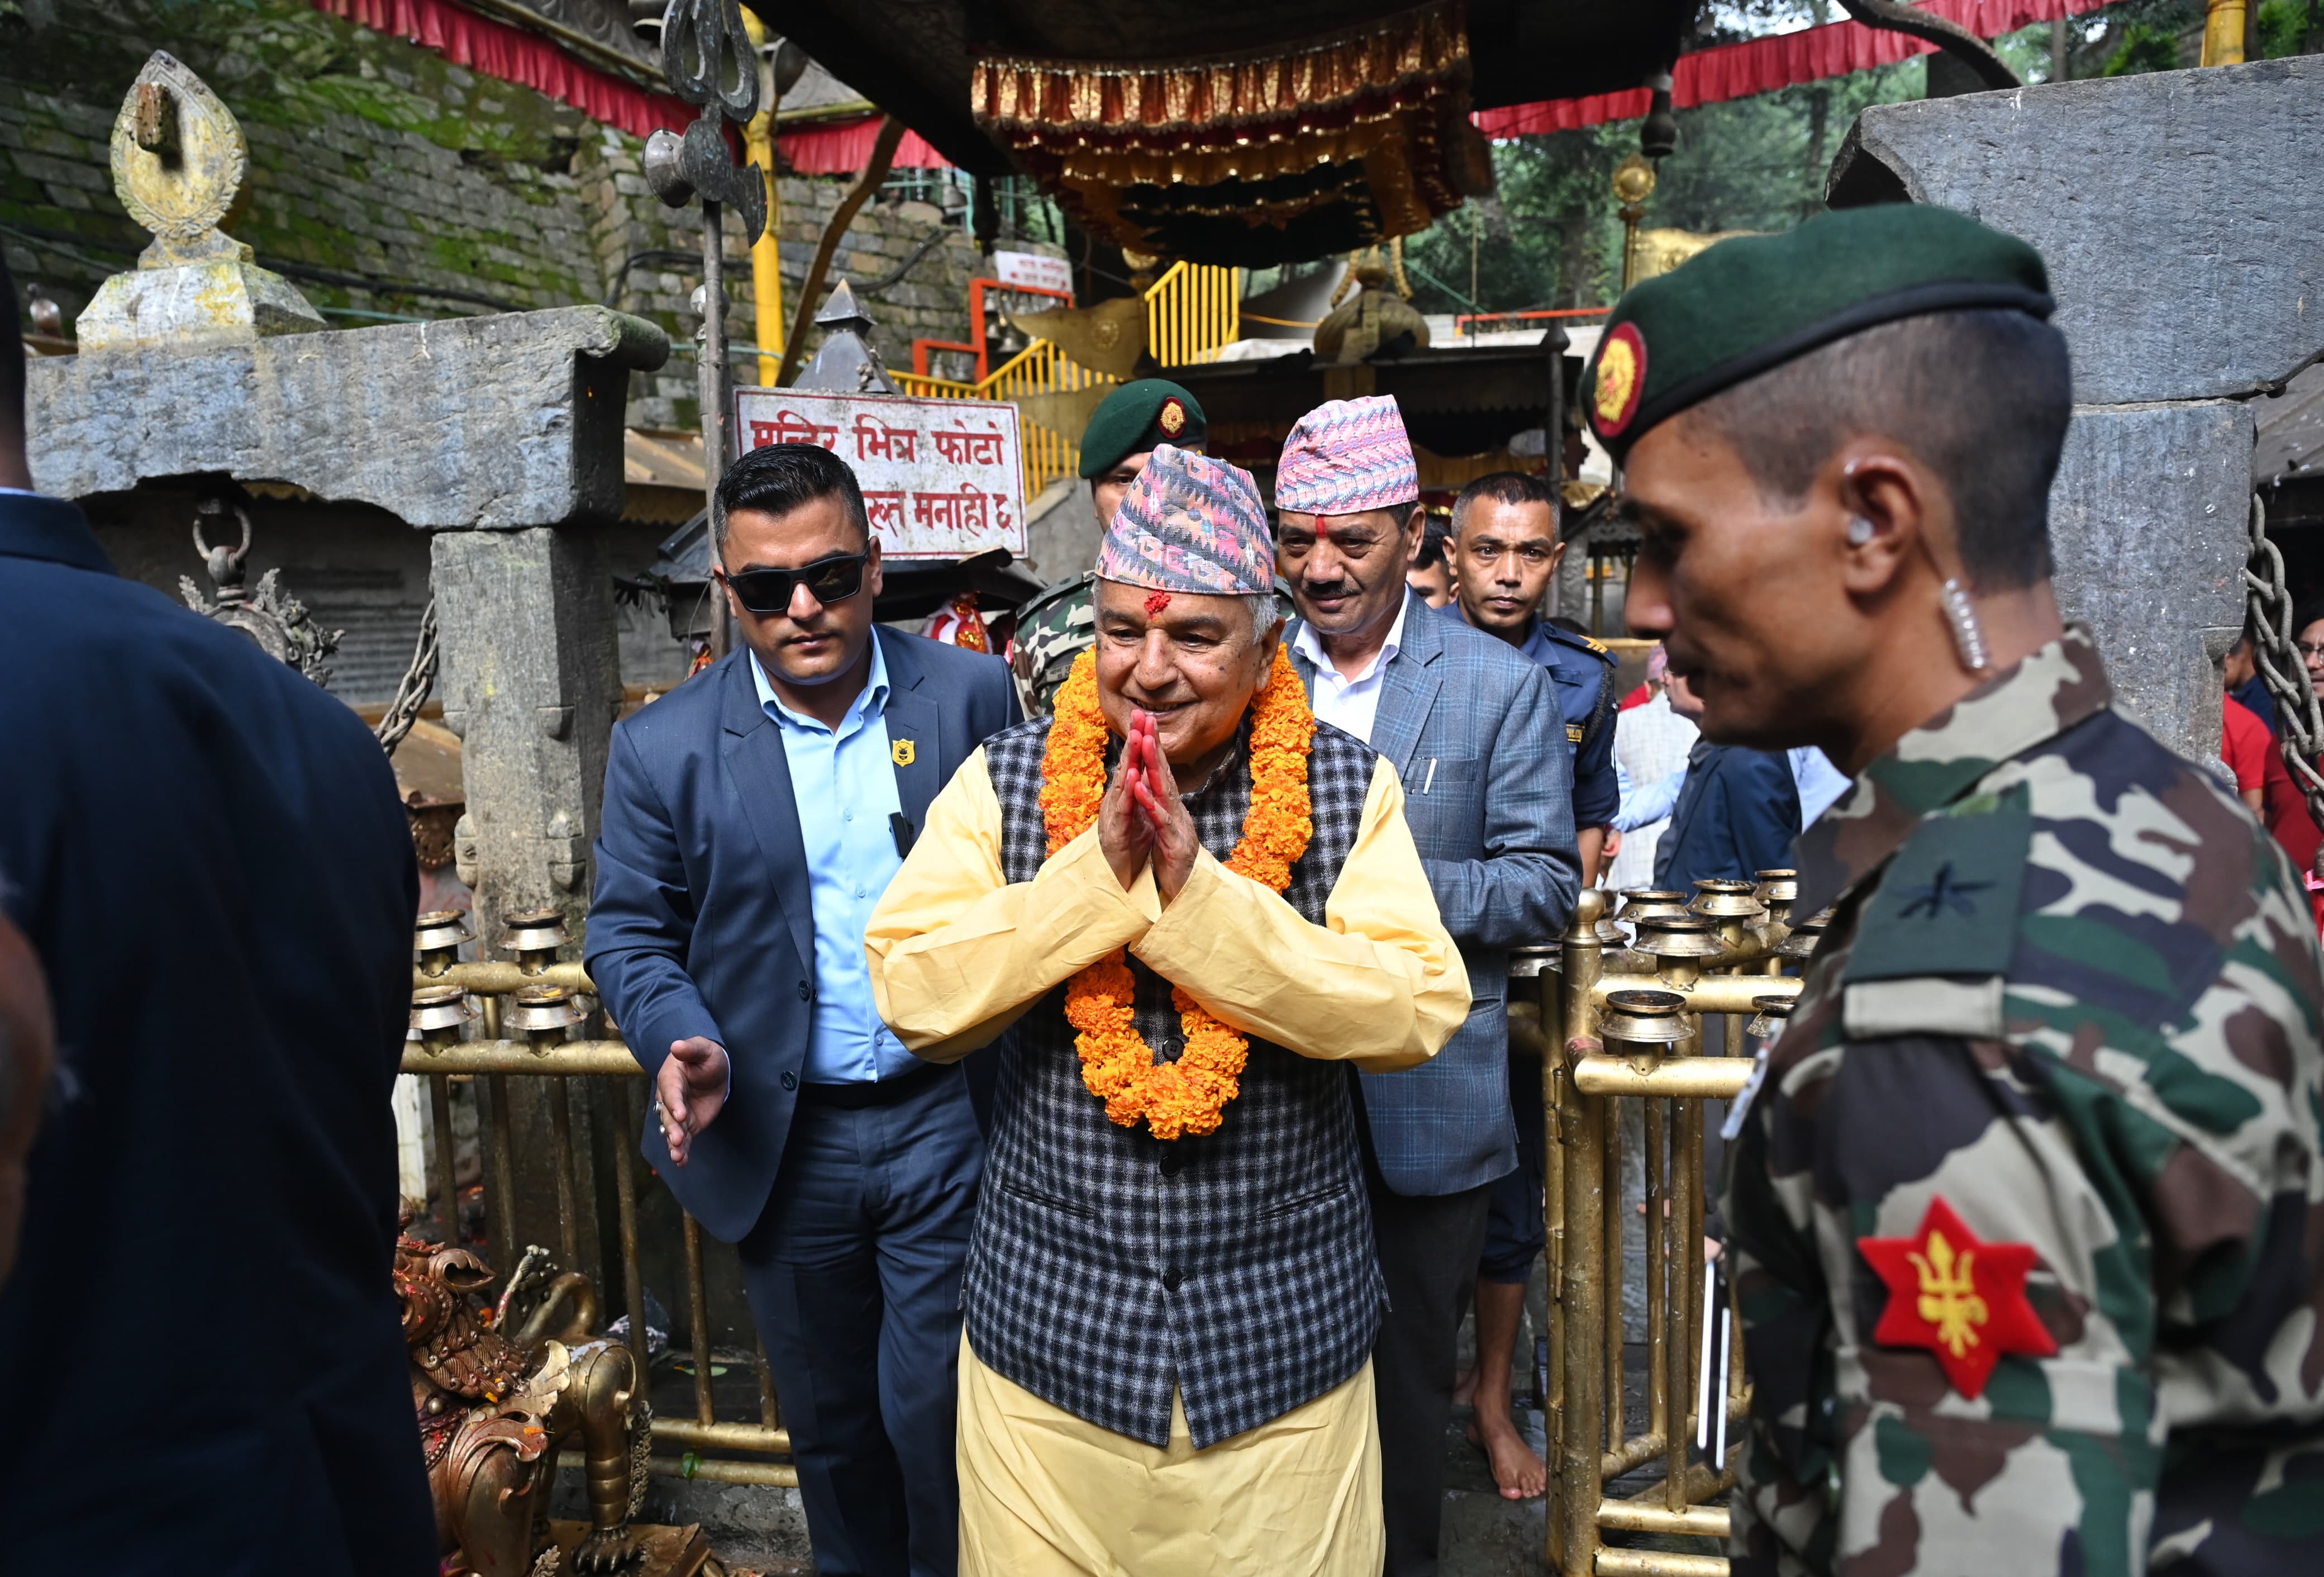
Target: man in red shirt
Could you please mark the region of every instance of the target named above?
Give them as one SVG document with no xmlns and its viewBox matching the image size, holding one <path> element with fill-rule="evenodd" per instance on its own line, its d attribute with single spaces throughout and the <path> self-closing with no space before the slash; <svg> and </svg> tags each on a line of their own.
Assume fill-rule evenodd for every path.
<svg viewBox="0 0 2324 1577">
<path fill-rule="evenodd" d="M 2234 772 L 2238 794 L 2255 814 L 2265 815 L 2264 793 L 2270 760 L 2277 757 L 2273 739 L 2262 719 L 2231 695 L 2223 697 L 2222 758 Z M 2289 777 L 2279 758 L 2275 760 L 2276 772 Z"/>
</svg>

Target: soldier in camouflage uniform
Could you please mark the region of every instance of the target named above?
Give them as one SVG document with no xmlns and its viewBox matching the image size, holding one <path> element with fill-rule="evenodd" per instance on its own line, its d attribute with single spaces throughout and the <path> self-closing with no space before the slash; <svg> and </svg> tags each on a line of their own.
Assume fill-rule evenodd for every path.
<svg viewBox="0 0 2324 1577">
<path fill-rule="evenodd" d="M 1165 379 L 1141 379 L 1118 387 L 1097 407 L 1082 438 L 1079 474 L 1090 482 L 1101 536 L 1122 497 L 1157 446 L 1166 442 L 1200 454 L 1206 437 L 1206 421 L 1201 406 L 1185 389 Z M 1093 647 L 1094 574 L 1084 572 L 1054 583 L 1020 608 L 1010 661 L 1028 717 L 1047 717 L 1076 655 Z"/>
<path fill-rule="evenodd" d="M 1801 841 L 1798 913 L 1836 905 L 1787 1029 L 1738 1104 L 1724 1206 L 1754 1397 L 1732 1511 L 1738 1573 L 2316 1573 L 2324 1571 L 2324 970 L 2296 873 L 2242 805 L 2117 711 L 2089 634 L 2061 626 L 2051 589 L 2045 503 L 2070 411 L 2070 376 L 2036 254 L 1957 214 L 1903 204 L 1822 216 L 1784 237 L 1728 242 L 1624 297 L 1591 372 L 1590 420 L 1626 468 L 1621 506 L 1643 533 L 1628 613 L 1707 701 L 1706 736 L 1763 747 L 1820 744 L 1858 781 Z"/>
</svg>

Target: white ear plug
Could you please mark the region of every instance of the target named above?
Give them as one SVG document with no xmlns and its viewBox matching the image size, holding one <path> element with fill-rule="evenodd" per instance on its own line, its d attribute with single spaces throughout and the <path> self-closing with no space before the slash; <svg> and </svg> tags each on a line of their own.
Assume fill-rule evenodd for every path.
<svg viewBox="0 0 2324 1577">
<path fill-rule="evenodd" d="M 1848 527 L 1848 540 L 1850 545 L 1858 547 L 1868 544 L 1875 534 L 1875 525 L 1868 517 L 1858 515 L 1850 518 Z"/>
</svg>

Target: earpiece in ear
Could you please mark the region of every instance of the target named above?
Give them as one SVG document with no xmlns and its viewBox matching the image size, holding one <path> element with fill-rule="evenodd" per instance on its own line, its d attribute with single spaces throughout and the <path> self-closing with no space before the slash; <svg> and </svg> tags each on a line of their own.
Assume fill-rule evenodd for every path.
<svg viewBox="0 0 2324 1577">
<path fill-rule="evenodd" d="M 1849 519 L 1848 526 L 1848 542 L 1852 546 L 1859 547 L 1868 544 L 1877 531 L 1875 525 L 1867 516 L 1856 515 Z"/>
</svg>

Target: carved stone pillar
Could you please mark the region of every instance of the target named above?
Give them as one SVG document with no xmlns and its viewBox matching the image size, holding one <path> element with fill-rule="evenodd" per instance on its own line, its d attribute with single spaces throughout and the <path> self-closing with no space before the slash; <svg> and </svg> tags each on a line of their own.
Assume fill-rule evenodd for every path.
<svg viewBox="0 0 2324 1577">
<path fill-rule="evenodd" d="M 480 932 L 489 942 L 500 934 L 503 914 L 549 905 L 563 909 L 576 941 L 582 933 L 590 889 L 589 852 L 602 793 L 610 725 L 621 696 L 610 580 L 589 529 L 535 528 L 522 530 L 442 532 L 434 536 L 431 554 L 444 661 L 445 725 L 462 738 L 466 807 L 455 836 L 464 876 L 474 866 Z"/>
</svg>

